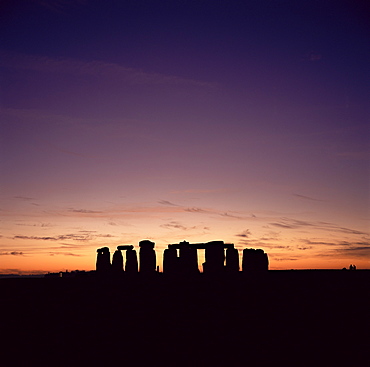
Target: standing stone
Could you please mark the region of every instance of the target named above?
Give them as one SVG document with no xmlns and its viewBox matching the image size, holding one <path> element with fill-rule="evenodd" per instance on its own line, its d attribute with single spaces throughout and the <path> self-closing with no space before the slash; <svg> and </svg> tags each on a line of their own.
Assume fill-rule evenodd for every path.
<svg viewBox="0 0 370 367">
<path fill-rule="evenodd" d="M 97 249 L 96 271 L 101 274 L 108 273 L 111 269 L 110 256 L 110 252 L 108 247 L 102 247 L 104 248 Z"/>
<path fill-rule="evenodd" d="M 204 273 L 211 274 L 219 274 L 223 272 L 224 268 L 225 255 L 224 252 L 224 241 L 213 241 L 206 244 L 205 253 L 205 263 L 203 264 L 204 268 Z"/>
<path fill-rule="evenodd" d="M 237 248 L 236 250 L 232 244 L 232 248 L 231 246 L 227 248 L 226 253 L 226 268 L 227 272 L 234 273 L 239 272 L 239 254 Z"/>
<path fill-rule="evenodd" d="M 178 270 L 178 261 L 179 259 L 177 255 L 177 251 L 176 248 L 175 248 L 170 245 L 169 248 L 164 250 L 163 257 L 163 272 L 166 274 L 175 274 Z"/>
<path fill-rule="evenodd" d="M 156 254 L 154 249 L 155 243 L 151 241 L 147 240 L 144 240 L 139 242 L 140 251 L 139 255 L 140 261 L 140 273 L 151 274 L 149 273 L 154 273 L 156 270 Z"/>
<path fill-rule="evenodd" d="M 199 272 L 198 267 L 198 260 L 197 249 L 193 247 L 191 247 L 189 243 L 186 241 L 184 241 L 179 244 L 179 249 L 180 255 L 179 259 L 180 261 L 180 269 L 181 273 L 186 274 L 195 274 Z"/>
<path fill-rule="evenodd" d="M 244 272 L 263 272 L 268 270 L 268 264 L 269 266 L 268 258 L 267 254 L 261 249 L 244 249 L 243 251 L 243 255 L 242 268 Z"/>
<path fill-rule="evenodd" d="M 126 261 L 125 268 L 126 274 L 134 274 L 138 273 L 138 264 L 136 250 L 132 249 L 134 248 L 130 248 L 126 250 Z"/>
<path fill-rule="evenodd" d="M 115 274 L 119 274 L 123 272 L 123 258 L 122 253 L 121 251 L 117 249 L 114 253 L 112 259 L 112 270 Z"/>
</svg>

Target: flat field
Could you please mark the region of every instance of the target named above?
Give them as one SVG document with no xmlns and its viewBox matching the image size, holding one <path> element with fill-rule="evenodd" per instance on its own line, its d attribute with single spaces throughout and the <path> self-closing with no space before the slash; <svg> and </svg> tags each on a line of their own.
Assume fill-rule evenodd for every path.
<svg viewBox="0 0 370 367">
<path fill-rule="evenodd" d="M 72 278 L 0 279 L 2 327 L 1 360 L 3 366 L 229 366 L 277 366 L 284 365 L 307 366 L 332 366 L 337 365 L 370 366 L 370 271 L 270 271 L 263 275 L 242 273 L 226 277 L 208 277 L 202 274 L 189 278 L 169 278 L 162 274 L 146 277 L 140 274 L 136 277 L 104 278 L 89 276 Z"/>
</svg>

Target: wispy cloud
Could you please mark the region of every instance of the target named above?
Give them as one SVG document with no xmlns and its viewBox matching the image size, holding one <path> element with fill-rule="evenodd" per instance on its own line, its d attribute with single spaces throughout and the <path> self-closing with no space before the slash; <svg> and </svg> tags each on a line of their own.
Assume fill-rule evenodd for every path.
<svg viewBox="0 0 370 367">
<path fill-rule="evenodd" d="M 178 229 L 186 231 L 191 230 L 196 228 L 196 226 L 188 227 L 187 227 L 176 221 L 171 221 L 171 222 L 164 224 L 160 225 L 160 227 L 170 229 Z"/>
<path fill-rule="evenodd" d="M 45 236 L 43 237 L 35 236 L 17 235 L 13 237 L 13 239 L 17 239 L 34 240 L 58 240 L 58 237 Z"/>
<path fill-rule="evenodd" d="M 251 247 L 258 248 L 256 247 L 267 248 L 271 248 L 269 249 L 276 248 L 281 249 L 290 250 L 291 246 L 282 245 L 278 243 L 271 242 L 265 241 L 260 238 L 248 238 L 242 237 L 238 242 L 238 246 Z"/>
<path fill-rule="evenodd" d="M 280 232 L 272 231 L 267 231 L 260 239 L 263 241 L 279 241 L 281 237 L 280 233 L 282 232 L 278 231 Z"/>
<path fill-rule="evenodd" d="M 338 241 L 312 240 L 307 239 L 303 239 L 299 241 L 302 242 L 312 246 L 319 246 L 323 245 L 333 247 L 337 247 L 341 249 L 352 249 L 356 248 L 361 249 L 370 249 L 370 242 L 364 241 L 350 241 L 352 242 L 342 240 Z"/>
<path fill-rule="evenodd" d="M 294 194 L 292 195 L 301 199 L 312 201 L 316 201 L 321 202 L 326 201 L 324 200 L 315 198 L 299 194 Z"/>
<path fill-rule="evenodd" d="M 243 217 L 228 213 L 229 212 L 224 212 L 218 215 L 221 215 L 219 216 L 230 218 L 239 219 L 243 219 Z"/>
<path fill-rule="evenodd" d="M 91 214 L 97 214 L 102 213 L 102 211 L 98 211 L 85 209 L 74 209 L 72 208 L 67 211 L 76 213 Z"/>
<path fill-rule="evenodd" d="M 320 241 L 318 240 L 314 241 L 307 239 L 302 239 L 300 241 L 309 245 L 316 246 L 322 246 L 320 245 L 329 246 L 338 246 L 339 243 L 338 242 Z M 342 242 L 339 244 L 344 245 L 351 245 L 347 242 Z"/>
<path fill-rule="evenodd" d="M 166 200 L 159 200 L 158 203 L 162 205 L 175 206 L 179 206 L 179 205 Z"/>
<path fill-rule="evenodd" d="M 289 229 L 293 229 L 297 228 L 297 226 L 289 225 L 291 224 L 279 223 L 269 223 L 269 224 L 280 228 Z"/>
<path fill-rule="evenodd" d="M 61 245 L 55 246 L 48 246 L 48 250 L 58 250 L 75 249 L 81 249 L 81 243 L 61 243 Z"/>
<path fill-rule="evenodd" d="M 361 245 L 357 245 L 356 243 L 352 244 L 343 245 L 339 245 L 335 247 L 331 247 L 326 251 L 322 251 L 319 256 L 341 256 L 346 257 L 366 259 L 370 259 L 370 242 L 368 243 L 361 243 Z"/>
<path fill-rule="evenodd" d="M 285 229 L 300 229 L 310 227 L 310 228 L 315 227 L 315 228 L 324 230 L 357 235 L 367 235 L 368 233 L 361 231 L 344 227 L 338 226 L 334 224 L 326 222 L 311 222 L 299 220 L 288 218 L 282 218 L 278 221 L 269 223 L 269 225 Z"/>
<path fill-rule="evenodd" d="M 251 234 L 250 230 L 248 229 L 245 230 L 241 233 L 240 234 L 236 234 L 235 236 L 245 238 L 249 238 Z"/>
<path fill-rule="evenodd" d="M 116 237 L 110 234 L 99 234 L 94 232 L 96 231 L 80 231 L 79 233 L 65 234 L 61 235 L 49 236 L 37 236 L 17 235 L 13 236 L 12 239 L 29 240 L 52 241 L 63 241 L 67 240 L 78 241 L 89 241 L 93 240 L 97 238 L 109 238 Z"/>
<path fill-rule="evenodd" d="M 344 249 L 341 249 L 337 251 L 353 252 L 362 251 L 366 251 L 368 256 L 370 256 L 370 243 L 369 246 L 356 246 Z"/>
<path fill-rule="evenodd" d="M 296 229 L 302 227 L 310 227 L 314 226 L 314 224 L 306 221 L 304 221 L 293 219 L 287 218 L 283 218 L 278 222 L 268 223 L 271 225 L 282 228 L 291 229 Z"/>
<path fill-rule="evenodd" d="M 0 252 L 0 256 L 12 255 L 13 256 L 23 256 L 24 254 L 23 252 L 19 251 L 12 251 L 10 252 Z"/>
<path fill-rule="evenodd" d="M 312 249 L 312 246 L 297 246 L 296 248 L 299 250 L 308 250 Z"/>
<path fill-rule="evenodd" d="M 333 229 L 338 231 L 341 232 L 349 234 L 362 235 L 367 235 L 368 233 L 356 230 L 343 227 L 338 227 L 334 226 L 334 228 L 332 227 Z M 329 227 L 328 229 L 330 229 Z"/>
<path fill-rule="evenodd" d="M 117 81 L 119 80 L 123 83 L 134 85 L 162 84 L 167 85 L 205 87 L 214 87 L 214 84 L 175 76 L 156 73 L 150 73 L 118 64 L 105 62 L 96 60 L 90 61 L 84 61 L 76 59 L 66 58 L 53 58 L 42 56 L 29 55 L 12 53 L 4 51 L 0 53 L 0 66 L 11 68 L 36 71 L 46 73 L 54 73 L 76 75 L 88 75 Z"/>
<path fill-rule="evenodd" d="M 201 194 L 218 193 L 225 192 L 228 190 L 224 189 L 188 189 L 184 190 L 175 190 L 171 191 L 171 193 L 176 194 Z"/>
<path fill-rule="evenodd" d="M 18 195 L 20 196 L 15 196 L 12 198 L 18 199 L 24 201 L 28 201 L 35 200 L 35 198 L 24 196 L 22 196 Z"/>
<path fill-rule="evenodd" d="M 210 212 L 201 208 L 195 207 L 191 207 L 193 208 L 185 208 L 184 211 L 194 213 L 205 213 Z"/>
<path fill-rule="evenodd" d="M 28 223 L 15 223 L 16 226 L 20 226 L 33 227 L 52 227 L 53 225 L 49 223 L 39 223 L 35 224 L 37 223 L 32 224 Z"/>
<path fill-rule="evenodd" d="M 51 256 L 58 255 L 69 256 L 73 256 L 80 257 L 84 255 L 78 254 L 77 254 L 69 252 L 50 252 L 49 255 Z"/>
<path fill-rule="evenodd" d="M 278 257 L 270 256 L 273 257 L 274 261 L 295 261 L 299 260 L 299 258 L 289 257 Z"/>
<path fill-rule="evenodd" d="M 146 215 L 144 214 L 163 213 L 180 213 L 184 211 L 183 207 L 176 205 L 159 205 L 151 206 L 147 204 L 142 205 L 138 204 L 134 206 L 124 205 L 115 206 L 104 211 L 103 216 L 108 216 L 112 218 L 118 215 L 119 216 L 127 214 L 131 214 L 136 213 Z"/>
</svg>

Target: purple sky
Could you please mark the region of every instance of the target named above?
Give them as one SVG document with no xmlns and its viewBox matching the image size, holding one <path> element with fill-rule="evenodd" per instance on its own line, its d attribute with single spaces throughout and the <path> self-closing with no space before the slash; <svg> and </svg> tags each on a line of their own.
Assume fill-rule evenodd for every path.
<svg viewBox="0 0 370 367">
<path fill-rule="evenodd" d="M 234 243 L 240 249 L 247 247 L 262 248 L 270 255 L 270 268 L 340 268 L 353 263 L 359 268 L 370 268 L 369 206 L 370 202 L 369 63 L 369 24 L 364 14 L 370 9 L 359 2 L 339 1 L 180 1 L 14 0 L 0 4 L 0 74 L 1 78 L 0 193 L 1 223 L 0 272 L 52 271 L 95 268 L 95 248 L 106 244 L 113 251 L 118 244 L 137 244 L 140 239 L 149 238 L 157 244 L 159 266 L 161 253 L 167 244 L 182 241 L 199 242 L 219 239 Z"/>
</svg>

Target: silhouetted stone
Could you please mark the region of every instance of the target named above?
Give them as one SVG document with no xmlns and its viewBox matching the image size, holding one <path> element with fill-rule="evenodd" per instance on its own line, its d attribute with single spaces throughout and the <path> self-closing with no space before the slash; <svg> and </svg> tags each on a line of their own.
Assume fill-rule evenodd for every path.
<svg viewBox="0 0 370 367">
<path fill-rule="evenodd" d="M 123 257 L 121 252 L 118 248 L 114 253 L 112 259 L 112 269 L 113 273 L 118 274 L 123 272 Z"/>
<path fill-rule="evenodd" d="M 187 258 L 187 262 L 189 271 L 191 274 L 195 274 L 199 273 L 198 260 L 198 254 L 197 249 L 190 247 L 189 247 L 187 252 L 186 254 Z"/>
<path fill-rule="evenodd" d="M 154 273 L 156 270 L 156 256 L 154 248 L 155 244 L 154 242 L 148 240 L 144 240 L 139 242 L 140 252 L 139 256 L 140 258 L 140 273 Z"/>
<path fill-rule="evenodd" d="M 136 250 L 133 249 L 133 245 L 132 247 L 126 250 L 126 259 L 125 270 L 126 274 L 134 274 L 138 273 L 138 264 Z"/>
<path fill-rule="evenodd" d="M 104 248 L 97 249 L 96 271 L 100 273 L 107 273 L 109 272 L 111 268 L 110 257 L 110 252 L 108 247 L 102 247 Z"/>
<path fill-rule="evenodd" d="M 229 246 L 226 251 L 226 270 L 229 272 L 234 273 L 239 271 L 239 255 L 238 250 L 233 247 Z"/>
<path fill-rule="evenodd" d="M 186 241 L 182 241 L 184 242 L 179 243 L 179 261 L 180 269 L 181 273 L 186 274 L 195 274 L 199 272 L 198 267 L 198 262 L 197 249 L 193 247 L 190 247 L 190 244 Z"/>
<path fill-rule="evenodd" d="M 165 251 L 164 258 L 165 267 L 167 270 L 167 263 L 176 263 L 177 271 L 178 273 L 189 274 L 194 274 L 199 273 L 198 262 L 198 256 L 197 249 L 206 249 L 206 261 L 203 265 L 203 269 L 205 273 L 222 273 L 225 269 L 224 263 L 225 261 L 225 255 L 224 248 L 229 249 L 228 253 L 229 259 L 227 263 L 228 270 L 237 272 L 239 269 L 239 258 L 238 251 L 234 249 L 234 244 L 226 244 L 222 241 L 213 241 L 206 243 L 188 243 L 186 240 L 177 244 L 168 245 L 168 249 L 179 249 L 180 255 L 179 257 L 175 256 L 175 252 Z M 171 269 L 171 265 L 169 265 L 169 269 Z"/>
<path fill-rule="evenodd" d="M 238 250 L 234 248 L 234 244 L 226 244 L 222 241 L 213 241 L 206 243 L 191 243 L 184 241 L 177 244 L 168 245 L 168 249 L 165 250 L 163 256 L 163 272 L 167 274 L 180 274 L 189 275 L 199 273 L 197 249 L 205 249 L 205 262 L 202 267 L 205 274 L 212 274 L 235 273 L 239 272 L 239 257 Z M 116 274 L 125 271 L 132 274 L 138 272 L 138 261 L 136 253 L 132 245 L 119 245 L 114 253 L 111 265 L 109 247 L 104 247 L 97 250 L 97 256 L 96 269 L 99 274 L 114 272 Z M 268 270 L 269 263 L 267 254 L 261 249 L 245 249 L 243 252 L 243 260 L 242 267 L 243 271 L 264 271 Z M 155 243 L 148 240 L 139 241 L 140 253 L 140 272 L 148 274 L 158 272 L 158 268 L 156 262 Z M 126 251 L 126 265 L 124 268 L 124 257 L 121 251 Z M 356 270 L 355 266 L 351 264 L 350 270 Z M 225 263 L 225 247 L 226 249 L 226 266 Z"/>
<path fill-rule="evenodd" d="M 219 274 L 223 272 L 224 268 L 225 255 L 224 252 L 224 241 L 213 241 L 207 243 L 205 250 L 205 263 L 203 264 L 204 270 L 203 268 L 204 273 L 211 274 Z"/>
<path fill-rule="evenodd" d="M 243 253 L 242 269 L 247 272 L 266 271 L 268 270 L 268 257 L 266 253 L 261 249 L 245 249 L 244 248 Z"/>
<path fill-rule="evenodd" d="M 268 271 L 269 267 L 269 261 L 267 253 L 263 252 L 264 254 L 264 270 L 267 271 Z M 263 251 L 262 249 L 261 251 Z"/>
<path fill-rule="evenodd" d="M 176 248 L 175 248 L 170 245 L 169 248 L 164 250 L 163 257 L 163 272 L 166 274 L 174 274 L 178 272 L 178 260 L 177 252 Z"/>
<path fill-rule="evenodd" d="M 122 250 L 120 251 L 125 250 L 130 250 L 134 248 L 134 246 L 132 245 L 119 245 L 118 247 L 117 245 L 117 250 Z"/>
</svg>

